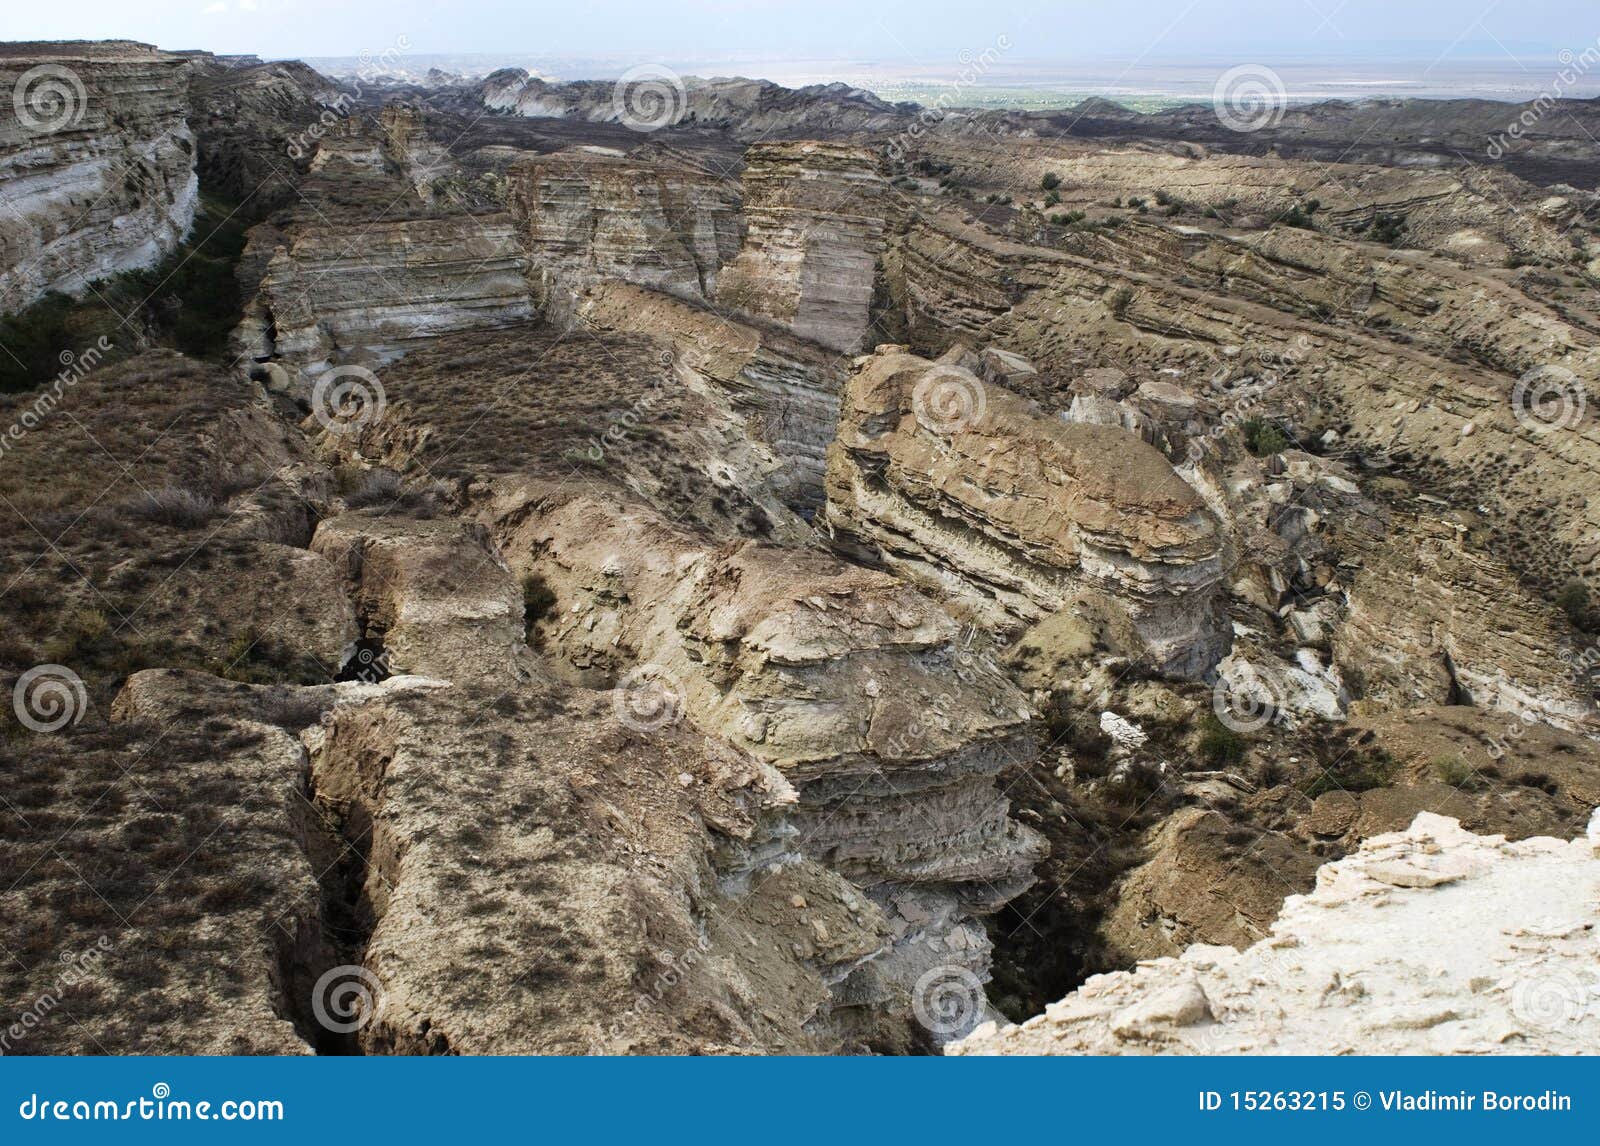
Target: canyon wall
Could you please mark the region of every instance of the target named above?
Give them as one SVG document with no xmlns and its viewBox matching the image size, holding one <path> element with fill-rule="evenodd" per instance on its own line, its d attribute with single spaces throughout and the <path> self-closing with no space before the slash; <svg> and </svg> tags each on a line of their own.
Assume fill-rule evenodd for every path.
<svg viewBox="0 0 1600 1146">
<path fill-rule="evenodd" d="M 740 203 L 736 184 L 694 167 L 633 160 L 610 149 L 580 147 L 529 160 L 512 167 L 509 203 L 530 258 L 546 282 L 540 294 L 548 295 L 562 286 L 569 292 L 604 278 L 618 279 L 694 299 L 712 296 L 720 269 L 737 253 L 741 236 Z"/>
<path fill-rule="evenodd" d="M 1198 677 L 1210 669 L 1229 647 L 1218 592 L 1224 574 L 1223 533 L 1202 500 L 1158 451 L 1121 427 L 1071 424 L 1044 416 L 1005 388 L 986 382 L 951 359 L 936 364 L 886 344 L 861 363 L 846 385 L 839 437 L 830 451 L 827 522 L 835 537 L 864 543 L 879 561 L 942 596 L 986 628 L 1014 634 L 1069 609 L 1104 618 L 1105 634 L 1126 655 L 1148 658 L 1162 670 Z"/>
<path fill-rule="evenodd" d="M 782 324 L 796 334 L 839 352 L 860 350 L 867 338 L 871 305 L 891 207 L 890 189 L 874 151 L 858 146 L 805 142 L 757 144 L 748 149 L 742 183 L 748 230 L 740 254 L 723 273 L 716 295 L 720 303 Z"/>
<path fill-rule="evenodd" d="M 80 294 L 91 281 L 153 265 L 174 248 L 190 228 L 198 199 L 194 136 L 187 123 L 187 67 L 184 57 L 130 42 L 110 41 L 102 43 L 32 44 L 0 47 L 0 85 L 16 102 L 0 120 L 0 194 L 8 208 L 0 222 L 0 312 L 22 309 L 50 290 Z"/>
</svg>

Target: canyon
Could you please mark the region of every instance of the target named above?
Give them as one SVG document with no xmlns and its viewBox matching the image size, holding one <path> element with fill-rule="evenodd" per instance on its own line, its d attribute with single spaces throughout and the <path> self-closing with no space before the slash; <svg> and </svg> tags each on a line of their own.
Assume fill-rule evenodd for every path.
<svg viewBox="0 0 1600 1146">
<path fill-rule="evenodd" d="M 475 79 L 334 81 L 303 65 L 109 42 L 0 46 L 0 80 L 55 82 L 55 95 L 0 128 L 0 340 L 22 352 L 0 398 L 0 680 L 8 694 L 1 911 L 23 926 L 4 996 L 59 1000 L 28 1035 L 29 1053 L 467 1054 L 1558 1053 L 1597 1049 L 1594 1011 L 1543 1002 L 1591 995 L 1600 768 L 1598 436 L 1586 392 L 1600 376 L 1600 191 L 1575 133 L 1596 114 L 1577 100 L 1504 156 L 1463 161 L 1491 120 L 1472 100 L 1298 106 L 1257 136 L 1228 131 L 1208 107 L 1143 115 L 1093 100 L 1075 114 L 921 109 L 845 86 L 668 76 L 642 104 L 622 82 L 551 82 L 514 69 Z M 63 952 L 106 950 L 90 980 L 53 990 Z M 1441 978 L 1428 960 L 1441 912 L 1463 960 Z"/>
</svg>

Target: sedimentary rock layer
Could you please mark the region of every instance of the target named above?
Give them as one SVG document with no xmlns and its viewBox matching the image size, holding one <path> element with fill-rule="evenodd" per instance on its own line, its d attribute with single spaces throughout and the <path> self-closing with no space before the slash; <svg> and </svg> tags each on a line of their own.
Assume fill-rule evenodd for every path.
<svg viewBox="0 0 1600 1146">
<path fill-rule="evenodd" d="M 593 495 L 510 488 L 484 511 L 502 524 L 496 532 L 508 562 L 545 580 L 555 601 L 539 631 L 544 646 L 568 674 L 593 686 L 615 683 L 631 707 L 620 718 L 649 729 L 685 719 L 781 771 L 799 792 L 791 816 L 799 850 L 856 881 L 889 912 L 896 950 L 873 967 L 881 991 L 904 993 L 928 965 L 954 962 L 986 974 L 988 939 L 972 917 L 995 910 L 1029 883 L 1043 844 L 1034 833 L 1012 821 L 993 781 L 997 771 L 1030 755 L 1027 701 L 990 663 L 966 654 L 960 626 L 933 602 L 891 576 L 848 566 L 827 555 L 750 542 L 715 547 L 640 507 Z"/>
<path fill-rule="evenodd" d="M 351 358 L 389 359 L 444 333 L 505 325 L 532 317 L 533 305 L 526 278 L 526 260 L 512 219 L 504 214 L 370 223 L 297 223 L 286 232 L 252 235 L 252 243 L 276 242 L 258 293 L 247 309 L 240 333 L 244 349 L 257 360 L 280 359 L 296 368 L 319 368 Z"/>
<path fill-rule="evenodd" d="M 738 252 L 741 233 L 738 190 L 735 182 L 692 167 L 637 161 L 609 149 L 581 147 L 529 160 L 512 168 L 508 201 L 531 261 L 546 281 L 542 294 L 564 287 L 570 291 L 601 278 L 621 279 L 694 299 L 713 294 L 719 270 Z"/>
<path fill-rule="evenodd" d="M 1146 654 L 1163 669 L 1196 675 L 1208 670 L 1227 648 L 1217 614 L 1217 589 L 1223 573 L 1222 532 L 1200 498 L 1159 452 L 1120 427 L 1070 424 L 1044 416 L 1016 396 L 951 362 L 933 363 L 890 345 L 861 362 L 845 388 L 840 436 L 830 451 L 827 521 L 836 536 L 866 545 L 891 568 L 946 597 L 986 625 L 1013 633 L 1096 595 L 1098 604 L 1125 615 L 1140 647 L 1123 651 Z"/>
<path fill-rule="evenodd" d="M 890 207 L 888 185 L 875 152 L 858 146 L 806 142 L 752 145 L 742 179 L 748 230 L 739 256 L 724 272 L 717 291 L 718 301 L 750 314 L 775 320 L 801 336 L 840 352 L 861 349 L 869 324 L 869 316 Z"/>
<path fill-rule="evenodd" d="M 49 290 L 80 294 L 88 283 L 121 272 L 149 267 L 174 248 L 191 226 L 198 198 L 194 137 L 185 118 L 188 108 L 184 58 L 136 43 L 117 42 L 12 45 L 0 50 L 0 87 L 15 98 L 15 110 L 0 118 L 0 197 L 8 206 L 0 220 L 0 312 L 21 309 Z"/>
</svg>

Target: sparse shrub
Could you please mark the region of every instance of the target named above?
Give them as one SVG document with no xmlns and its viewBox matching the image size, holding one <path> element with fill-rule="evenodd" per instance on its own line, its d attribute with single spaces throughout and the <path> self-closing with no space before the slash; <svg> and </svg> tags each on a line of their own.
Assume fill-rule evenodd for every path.
<svg viewBox="0 0 1600 1146">
<path fill-rule="evenodd" d="M 1397 770 L 1395 763 L 1387 751 L 1379 748 L 1345 756 L 1311 780 L 1305 788 L 1306 796 L 1313 798 L 1330 791 L 1359 792 L 1392 786 Z"/>
<path fill-rule="evenodd" d="M 211 497 L 179 486 L 166 486 L 144 493 L 133 499 L 128 509 L 136 515 L 150 521 L 178 528 L 195 528 L 205 524 L 216 514 L 216 504 Z"/>
<path fill-rule="evenodd" d="M 43 660 L 73 666 L 81 666 L 96 662 L 112 650 L 117 643 L 106 615 L 96 608 L 77 608 L 68 613 L 56 635 L 46 642 L 43 649 Z"/>
<path fill-rule="evenodd" d="M 1370 237 L 1375 241 L 1395 247 L 1401 243 L 1408 228 L 1406 217 L 1404 214 L 1379 212 L 1375 216 L 1370 229 Z"/>
<path fill-rule="evenodd" d="M 1567 616 L 1570 622 L 1576 627 L 1585 627 L 1588 619 L 1590 598 L 1587 587 L 1582 580 L 1572 579 L 1565 583 L 1556 596 L 1555 603 Z"/>
<path fill-rule="evenodd" d="M 741 525 L 744 532 L 764 537 L 771 535 L 773 524 L 768 514 L 760 506 L 752 505 L 745 512 L 742 518 Z"/>
<path fill-rule="evenodd" d="M 345 496 L 347 507 L 354 509 L 380 504 L 389 505 L 399 500 L 402 494 L 402 482 L 399 474 L 391 470 L 375 469 L 362 475 L 358 483 Z"/>
<path fill-rule="evenodd" d="M 1207 713 L 1200 722 L 1200 733 L 1197 745 L 1198 754 L 1203 761 L 1214 767 L 1222 767 L 1235 764 L 1242 760 L 1247 750 L 1247 743 L 1244 737 L 1224 724 L 1215 714 Z"/>
<path fill-rule="evenodd" d="M 1098 760 L 1106 756 L 1111 746 L 1110 737 L 1102 731 L 1092 714 L 1073 708 L 1065 694 L 1053 693 L 1044 707 L 1043 716 L 1051 745 L 1066 746 L 1075 756 Z"/>
<path fill-rule="evenodd" d="M 1310 211 L 1305 210 L 1298 202 L 1287 211 L 1284 211 L 1281 221 L 1285 227 L 1298 227 L 1303 230 L 1316 230 L 1317 226 L 1310 216 Z"/>
<path fill-rule="evenodd" d="M 1246 447 L 1253 456 L 1259 457 L 1272 455 L 1282 451 L 1288 444 L 1288 439 L 1280 429 L 1262 417 L 1254 416 L 1245 420 L 1241 425 Z"/>
<path fill-rule="evenodd" d="M 1057 191 L 1051 190 L 1045 197 L 1044 202 L 1045 206 L 1049 207 L 1058 205 L 1061 201 L 1061 197 Z"/>
<path fill-rule="evenodd" d="M 1473 785 L 1477 777 L 1475 769 L 1459 755 L 1442 754 L 1433 758 L 1430 762 L 1429 768 L 1438 780 L 1457 788 L 1465 789 Z"/>
<path fill-rule="evenodd" d="M 1133 296 L 1133 292 L 1131 288 L 1124 286 L 1113 289 L 1106 297 L 1106 304 L 1111 313 L 1118 318 L 1122 318 L 1131 303 Z"/>
</svg>

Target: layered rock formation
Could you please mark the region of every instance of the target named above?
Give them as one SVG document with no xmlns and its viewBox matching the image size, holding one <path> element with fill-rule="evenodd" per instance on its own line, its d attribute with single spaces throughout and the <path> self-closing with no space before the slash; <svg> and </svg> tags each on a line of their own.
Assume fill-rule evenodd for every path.
<svg viewBox="0 0 1600 1146">
<path fill-rule="evenodd" d="M 510 174 L 509 202 L 530 258 L 545 281 L 541 293 L 547 296 L 564 287 L 568 292 L 601 279 L 618 279 L 696 299 L 713 295 L 719 271 L 738 251 L 741 234 L 738 190 L 730 182 L 695 168 L 637 161 L 609 149 L 575 148 L 517 164 Z"/>
<path fill-rule="evenodd" d="M 528 264 L 510 216 L 464 216 L 379 223 L 298 224 L 279 235 L 252 236 L 252 242 L 277 241 L 241 328 L 241 346 L 256 361 L 280 361 L 299 370 L 316 370 L 349 360 L 388 361 L 441 334 L 524 321 L 535 313 L 526 274 Z"/>
<path fill-rule="evenodd" d="M 885 243 L 886 221 L 892 210 L 887 182 L 876 154 L 863 147 L 806 142 L 789 144 L 757 144 L 748 149 L 742 182 L 748 230 L 740 254 L 724 272 L 717 293 L 718 301 L 747 313 L 777 321 L 799 335 L 836 351 L 860 350 L 867 335 L 879 257 Z"/>
<path fill-rule="evenodd" d="M 90 282 L 125 271 L 148 268 L 173 249 L 190 228 L 198 198 L 194 137 L 185 118 L 188 108 L 184 58 L 142 44 L 111 40 L 103 43 L 25 44 L 0 48 L 0 84 L 15 97 L 16 113 L 0 119 L 0 193 L 8 208 L 0 222 L 0 313 L 21 309 L 48 291 L 80 294 Z"/>
<path fill-rule="evenodd" d="M 646 68 L 624 76 L 621 81 L 548 82 L 516 67 L 498 70 L 467 89 L 469 99 L 492 111 L 510 111 L 525 117 L 573 119 L 591 122 L 637 124 L 645 130 L 694 125 L 722 128 L 740 138 L 755 140 L 798 135 L 826 136 L 854 131 L 893 130 L 910 120 L 914 105 L 888 103 L 867 91 L 840 83 L 789 89 L 767 81 L 736 78 L 679 77 L 664 69 Z"/>
<path fill-rule="evenodd" d="M 1543 837 L 1508 844 L 1502 836 L 1473 836 L 1452 819 L 1424 813 L 1404 832 L 1375 836 L 1354 855 L 1321 868 L 1314 893 L 1289 899 L 1270 936 L 1244 951 L 1195 945 L 1178 957 L 1153 960 L 1136 970 L 1093 977 L 1080 989 L 1021 1026 L 983 1027 L 948 1050 L 957 1054 L 1557 1054 L 1590 1052 L 1600 1040 L 1594 931 L 1600 920 L 1600 818 L 1586 837 L 1569 842 Z"/>
<path fill-rule="evenodd" d="M 584 324 L 602 332 L 646 331 L 663 338 L 680 369 L 742 416 L 750 435 L 769 446 L 780 468 L 763 477 L 777 488 L 784 501 L 809 517 L 823 504 L 826 451 L 836 432 L 845 367 L 837 357 L 804 340 L 767 327 L 753 325 L 707 309 L 691 306 L 660 293 L 613 285 L 590 291 L 579 310 Z"/>
<path fill-rule="evenodd" d="M 355 99 L 331 80 L 298 61 L 261 62 L 200 54 L 191 57 L 189 72 L 190 124 L 197 137 L 197 169 L 209 192 L 239 203 L 248 216 L 288 201 L 315 148 L 313 134 L 325 131 L 324 117 L 331 121 L 349 114 Z"/>
<path fill-rule="evenodd" d="M 1392 535 L 1380 542 L 1369 534 L 1352 536 L 1350 548 L 1361 557 L 1361 568 L 1347 590 L 1348 612 L 1332 641 L 1339 664 L 1359 679 L 1365 699 L 1392 705 L 1468 703 L 1513 715 L 1525 712 L 1557 728 L 1591 731 L 1600 726 L 1600 717 L 1581 676 L 1561 657 L 1562 627 L 1553 608 L 1526 595 L 1497 556 L 1474 549 L 1466 525 L 1424 517 L 1394 520 Z"/>
<path fill-rule="evenodd" d="M 986 626 L 1012 634 L 1075 609 L 1126 655 L 1147 657 L 1162 670 L 1199 676 L 1227 650 L 1216 598 L 1224 570 L 1222 532 L 1199 496 L 1158 452 L 1121 428 L 1060 422 L 1044 416 L 1010 393 L 951 362 L 934 363 L 888 345 L 861 363 L 846 385 L 840 435 L 830 452 L 827 521 L 835 536 L 866 545 L 884 564 L 947 598 Z"/>
<path fill-rule="evenodd" d="M 908 998 L 911 986 L 929 967 L 953 962 L 986 975 L 988 939 L 973 917 L 995 910 L 1029 883 L 1041 847 L 1036 835 L 1010 820 L 992 779 L 1002 768 L 1028 757 L 1028 706 L 993 665 L 965 653 L 959 626 L 932 602 L 891 577 L 843 565 L 831 557 L 747 542 L 716 549 L 642 508 L 583 494 L 511 487 L 484 511 L 499 523 L 498 540 L 511 565 L 538 576 L 555 592 L 550 617 L 538 627 L 544 644 L 573 678 L 594 685 L 617 684 L 627 698 L 618 719 L 644 730 L 686 720 L 781 771 L 799 796 L 790 816 L 801 851 L 859 883 L 889 916 L 895 949 L 864 971 L 863 996 Z"/>
</svg>

